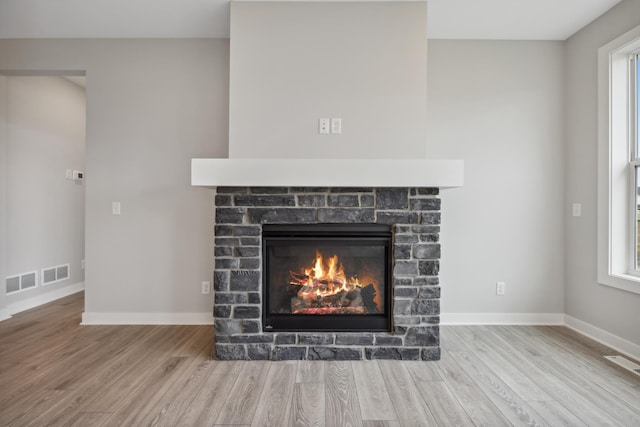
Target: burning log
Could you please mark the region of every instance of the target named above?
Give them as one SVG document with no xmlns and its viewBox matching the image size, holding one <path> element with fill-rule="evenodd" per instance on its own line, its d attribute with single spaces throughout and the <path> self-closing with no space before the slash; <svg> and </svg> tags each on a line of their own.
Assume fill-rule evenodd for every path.
<svg viewBox="0 0 640 427">
<path fill-rule="evenodd" d="M 326 314 L 331 313 L 356 314 L 365 314 L 369 311 L 361 294 L 361 291 L 358 287 L 355 291 L 342 291 L 335 294 L 331 294 L 324 296 L 321 294 L 312 292 L 304 294 L 300 292 L 295 296 L 291 298 L 291 303 L 292 313 L 307 313 L 307 314 L 324 312 Z M 328 309 L 326 310 L 316 310 L 318 309 Z"/>
<path fill-rule="evenodd" d="M 376 295 L 376 291 L 373 284 L 370 284 L 361 289 L 360 294 L 362 298 L 363 303 L 369 313 L 377 313 L 377 306 L 374 300 Z"/>
<path fill-rule="evenodd" d="M 298 273 L 291 271 L 290 270 L 290 274 L 293 279 L 297 282 L 301 283 L 306 283 L 308 280 L 310 276 L 306 274 Z M 293 284 L 295 283 L 291 283 L 289 284 Z"/>
<path fill-rule="evenodd" d="M 335 281 L 322 280 L 318 281 L 314 280 L 311 282 L 315 286 L 325 286 L 323 287 L 331 286 L 336 288 L 340 288 L 346 285 L 343 282 Z M 307 286 L 309 282 L 308 281 L 300 282 L 296 280 L 294 280 L 289 282 L 289 285 L 298 286 Z"/>
<path fill-rule="evenodd" d="M 339 314 L 366 314 L 365 307 L 323 307 L 319 308 L 305 308 L 297 309 L 292 311 L 293 314 L 307 314 L 316 315 Z"/>
</svg>

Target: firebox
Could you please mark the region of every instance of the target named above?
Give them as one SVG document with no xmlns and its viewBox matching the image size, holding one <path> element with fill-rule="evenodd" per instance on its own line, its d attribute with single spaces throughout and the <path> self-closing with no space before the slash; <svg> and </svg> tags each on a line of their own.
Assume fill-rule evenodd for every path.
<svg viewBox="0 0 640 427">
<path fill-rule="evenodd" d="M 392 272 L 391 229 L 389 225 L 371 224 L 308 224 L 274 225 L 265 224 L 262 231 L 263 265 L 263 331 L 391 331 Z"/>
</svg>

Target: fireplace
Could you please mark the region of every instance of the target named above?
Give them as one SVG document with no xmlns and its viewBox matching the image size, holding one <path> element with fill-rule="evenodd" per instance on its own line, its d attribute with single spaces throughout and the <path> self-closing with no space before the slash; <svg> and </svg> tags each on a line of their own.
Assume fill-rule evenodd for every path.
<svg viewBox="0 0 640 427">
<path fill-rule="evenodd" d="M 391 328 L 391 272 L 392 260 L 391 229 L 389 225 L 369 224 L 324 224 L 304 225 L 293 224 L 289 225 L 264 225 L 262 232 L 263 268 L 263 331 L 370 331 L 389 332 Z"/>
<path fill-rule="evenodd" d="M 221 360 L 290 360 L 294 359 L 349 360 L 372 359 L 434 360 L 440 357 L 439 334 L 439 316 L 440 202 L 438 188 L 416 187 L 216 187 L 214 291 L 215 357 Z"/>
</svg>

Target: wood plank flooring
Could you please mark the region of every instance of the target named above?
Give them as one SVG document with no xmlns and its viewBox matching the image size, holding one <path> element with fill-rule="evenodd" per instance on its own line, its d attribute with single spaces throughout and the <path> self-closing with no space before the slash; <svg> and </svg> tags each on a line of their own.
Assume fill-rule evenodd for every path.
<svg viewBox="0 0 640 427">
<path fill-rule="evenodd" d="M 0 324 L 0 426 L 276 426 L 361 427 L 388 426 L 640 426 L 640 378 L 601 357 L 616 352 L 562 327 L 503 326 L 441 327 L 442 360 L 437 362 L 369 361 L 318 362 L 314 361 L 271 362 L 255 361 L 225 362 L 211 360 L 212 326 L 79 326 L 84 295 L 80 293 L 14 316 Z"/>
</svg>

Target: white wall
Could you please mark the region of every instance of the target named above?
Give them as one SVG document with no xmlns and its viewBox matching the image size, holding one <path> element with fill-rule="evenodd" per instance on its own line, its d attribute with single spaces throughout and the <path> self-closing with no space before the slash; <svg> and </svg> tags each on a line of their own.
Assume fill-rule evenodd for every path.
<svg viewBox="0 0 640 427">
<path fill-rule="evenodd" d="M 202 314 L 205 320 L 211 318 L 212 296 L 200 295 L 201 281 L 212 279 L 213 199 L 211 190 L 190 187 L 190 159 L 194 157 L 227 157 L 228 85 L 228 40 L 0 40 L 0 70 L 86 70 L 87 82 L 86 230 L 85 311 L 97 319 L 103 315 L 114 319 L 120 313 L 142 313 L 158 321 L 166 313 Z M 122 216 L 111 215 L 112 201 L 122 202 Z"/>
<path fill-rule="evenodd" d="M 426 72 L 426 2 L 242 2 L 231 2 L 230 123 L 229 155 L 235 158 L 425 158 Z M 318 120 L 322 117 L 338 117 L 342 119 L 342 135 L 322 135 L 318 134 Z"/>
<path fill-rule="evenodd" d="M 6 247 L 5 264 L 6 275 L 11 276 L 36 271 L 38 278 L 38 287 L 6 296 L 8 304 L 53 291 L 62 287 L 82 283 L 84 279 L 84 272 L 81 268 L 81 261 L 84 257 L 84 186 L 65 178 L 65 169 L 85 171 L 85 94 L 83 88 L 60 77 L 31 77 L 6 77 L 6 110 L 4 115 L 6 128 L 6 167 L 3 171 L 6 179 Z M 69 279 L 42 286 L 41 270 L 69 263 Z"/>
<path fill-rule="evenodd" d="M 441 269 L 443 321 L 533 321 L 560 320 L 558 316 L 547 318 L 544 313 L 562 313 L 564 308 L 563 182 L 564 178 L 563 125 L 563 42 L 476 41 L 452 41 L 430 40 L 428 59 L 428 129 L 427 156 L 431 158 L 460 158 L 465 160 L 465 184 L 463 188 L 443 191 L 442 257 Z M 496 296 L 496 281 L 506 281 L 506 296 Z M 466 317 L 464 313 L 485 313 L 479 316 Z M 520 316 L 504 316 L 503 313 L 518 313 Z"/>
<path fill-rule="evenodd" d="M 640 295 L 597 284 L 596 260 L 597 256 L 597 111 L 598 107 L 597 52 L 598 48 L 640 24 L 640 1 L 628 0 L 621 3 L 569 39 L 566 44 L 566 176 L 565 187 L 566 191 L 565 216 L 566 238 L 566 313 L 574 318 L 634 343 L 640 345 Z M 571 203 L 583 203 L 583 217 L 571 217 L 570 207 Z"/>
</svg>

